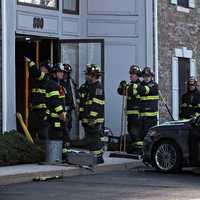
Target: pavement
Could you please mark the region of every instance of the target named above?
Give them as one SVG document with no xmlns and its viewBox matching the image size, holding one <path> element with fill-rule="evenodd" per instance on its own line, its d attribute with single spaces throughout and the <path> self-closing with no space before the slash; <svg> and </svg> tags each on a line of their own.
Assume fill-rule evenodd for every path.
<svg viewBox="0 0 200 200">
<path fill-rule="evenodd" d="M 142 166 L 144 166 L 141 160 L 128 159 L 120 158 L 113 158 L 109 157 L 110 153 L 111 152 L 105 152 L 104 157 L 105 163 L 103 164 L 98 165 L 93 168 L 93 170 L 79 167 L 70 165 L 50 165 L 44 164 L 46 165 L 36 164 L 25 164 L 21 165 L 11 166 L 0 167 L 0 185 L 6 185 L 20 183 L 25 182 L 29 182 L 33 180 L 33 178 L 45 176 L 65 176 L 63 177 L 70 176 L 74 176 L 91 174 L 104 173 L 102 172 L 126 170 L 133 168 L 138 168 Z"/>
</svg>

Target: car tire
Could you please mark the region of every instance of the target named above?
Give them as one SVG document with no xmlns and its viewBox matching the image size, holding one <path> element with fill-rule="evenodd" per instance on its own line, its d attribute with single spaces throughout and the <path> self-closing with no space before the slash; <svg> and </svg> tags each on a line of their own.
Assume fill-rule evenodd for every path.
<svg viewBox="0 0 200 200">
<path fill-rule="evenodd" d="M 176 143 L 168 140 L 165 140 L 160 142 L 154 147 L 152 155 L 153 162 L 153 166 L 159 171 L 161 172 L 168 173 L 177 172 L 181 170 L 181 157 L 182 157 L 180 148 L 179 147 Z"/>
</svg>

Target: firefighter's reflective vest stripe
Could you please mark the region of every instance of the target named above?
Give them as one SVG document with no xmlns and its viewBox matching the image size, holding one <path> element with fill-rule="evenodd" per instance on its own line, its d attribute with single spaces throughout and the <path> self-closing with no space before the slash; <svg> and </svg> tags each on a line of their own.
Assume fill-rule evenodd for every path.
<svg viewBox="0 0 200 200">
<path fill-rule="evenodd" d="M 55 122 L 54 125 L 54 127 L 59 128 L 61 127 L 61 123 L 59 122 Z"/>
<path fill-rule="evenodd" d="M 104 118 L 98 118 L 94 120 L 94 123 L 103 123 L 104 122 Z M 82 121 L 83 123 L 87 124 L 90 120 L 87 118 L 83 118 Z"/>
<path fill-rule="evenodd" d="M 105 101 L 100 99 L 94 98 L 92 100 L 93 103 L 101 104 L 99 105 L 104 105 L 105 103 Z"/>
<path fill-rule="evenodd" d="M 31 108 L 35 109 L 38 109 L 47 108 L 46 104 L 37 104 L 39 105 L 35 105 Z"/>
<path fill-rule="evenodd" d="M 98 115 L 98 112 L 90 111 L 90 116 L 95 117 Z"/>
<path fill-rule="evenodd" d="M 38 80 L 43 80 L 45 76 L 45 73 L 43 72 L 41 72 L 41 74 L 38 78 Z"/>
<path fill-rule="evenodd" d="M 44 89 L 37 88 L 33 88 L 32 90 L 32 94 L 33 93 L 45 94 L 46 92 L 46 90 Z"/>
<path fill-rule="evenodd" d="M 142 101 L 155 100 L 159 100 L 159 96 L 157 95 L 153 96 L 142 96 L 140 97 Z"/>
<path fill-rule="evenodd" d="M 151 117 L 159 115 L 158 114 L 158 112 L 142 112 L 141 111 L 140 116 L 145 117 Z"/>
<path fill-rule="evenodd" d="M 59 107 L 55 107 L 55 112 L 58 113 L 58 112 L 63 111 L 63 106 L 61 105 L 57 106 Z"/>
<path fill-rule="evenodd" d="M 127 115 L 139 115 L 140 114 L 139 110 L 127 110 Z"/>
<path fill-rule="evenodd" d="M 46 93 L 46 97 L 49 98 L 53 97 L 54 96 L 58 96 L 59 98 L 60 93 L 59 95 L 59 91 L 52 91 L 48 93 Z"/>
<path fill-rule="evenodd" d="M 59 118 L 59 117 L 57 113 L 50 113 L 50 116 L 53 118 Z"/>
</svg>

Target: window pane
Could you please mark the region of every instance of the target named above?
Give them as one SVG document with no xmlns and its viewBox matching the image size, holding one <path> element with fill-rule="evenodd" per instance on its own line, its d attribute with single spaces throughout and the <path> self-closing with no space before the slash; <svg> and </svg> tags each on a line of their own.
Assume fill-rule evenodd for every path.
<svg viewBox="0 0 200 200">
<path fill-rule="evenodd" d="M 76 11 L 77 7 L 77 0 L 64 0 L 63 3 L 63 9 L 65 10 L 69 10 Z"/>
<path fill-rule="evenodd" d="M 189 0 L 178 0 L 178 5 L 188 8 L 189 6 Z"/>
<path fill-rule="evenodd" d="M 37 5 L 43 7 L 53 8 L 57 8 L 57 0 L 18 0 L 19 3 L 24 3 L 33 5 Z"/>
</svg>

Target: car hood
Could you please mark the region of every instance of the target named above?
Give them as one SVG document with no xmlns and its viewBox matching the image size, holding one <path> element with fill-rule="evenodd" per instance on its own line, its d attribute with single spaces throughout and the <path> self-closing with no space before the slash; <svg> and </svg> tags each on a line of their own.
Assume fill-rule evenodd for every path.
<svg viewBox="0 0 200 200">
<path fill-rule="evenodd" d="M 183 129 L 189 129 L 191 126 L 191 119 L 186 119 L 188 120 L 182 120 L 172 121 L 166 122 L 157 126 L 153 127 L 152 129 L 156 130 L 159 129 L 159 130 L 162 129 L 166 129 L 164 130 L 169 129 L 180 129 L 178 130 Z"/>
</svg>

